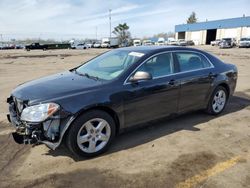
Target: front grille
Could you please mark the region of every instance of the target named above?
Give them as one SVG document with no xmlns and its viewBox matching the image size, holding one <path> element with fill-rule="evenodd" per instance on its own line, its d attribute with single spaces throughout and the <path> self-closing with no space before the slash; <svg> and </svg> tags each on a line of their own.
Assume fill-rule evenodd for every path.
<svg viewBox="0 0 250 188">
<path fill-rule="evenodd" d="M 24 101 L 19 99 L 14 96 L 12 96 L 7 99 L 7 103 L 9 103 L 9 110 L 19 119 L 24 108 L 26 108 L 28 105 L 28 101 Z"/>
<path fill-rule="evenodd" d="M 20 116 L 25 106 L 23 101 L 19 99 L 18 99 L 15 97 L 13 97 L 14 107 L 15 113 L 16 111 L 17 116 Z"/>
<path fill-rule="evenodd" d="M 15 98 L 15 102 L 16 108 L 18 113 L 21 113 L 23 109 L 23 101 L 20 100 Z"/>
</svg>

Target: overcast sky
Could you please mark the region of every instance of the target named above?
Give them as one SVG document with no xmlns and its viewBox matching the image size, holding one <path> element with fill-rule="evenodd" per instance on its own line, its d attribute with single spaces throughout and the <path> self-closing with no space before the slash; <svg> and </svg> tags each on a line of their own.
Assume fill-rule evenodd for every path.
<svg viewBox="0 0 250 188">
<path fill-rule="evenodd" d="M 155 34 L 163 32 L 174 31 L 174 25 L 185 23 L 187 18 L 193 10 L 197 13 L 198 21 L 212 20 L 236 17 L 240 17 L 244 14 L 250 16 L 250 0 L 228 0 L 224 1 L 216 0 L 153 0 L 148 1 L 144 0 L 0 0 L 0 32 L 5 40 L 12 38 L 53 38 L 57 39 L 84 38 L 96 38 L 96 31 L 98 38 L 109 36 L 109 27 L 108 10 L 112 8 L 112 28 L 118 24 L 126 22 L 130 27 L 132 37 L 138 37 L 151 36 Z"/>
</svg>

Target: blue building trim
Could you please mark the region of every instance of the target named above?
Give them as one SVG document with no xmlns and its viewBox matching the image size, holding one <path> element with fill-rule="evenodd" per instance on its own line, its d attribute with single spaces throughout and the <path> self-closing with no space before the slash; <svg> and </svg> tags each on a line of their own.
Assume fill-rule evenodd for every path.
<svg viewBox="0 0 250 188">
<path fill-rule="evenodd" d="M 227 28 L 246 27 L 250 26 L 250 18 L 249 16 L 247 17 L 243 17 L 227 19 L 212 21 L 202 22 L 190 24 L 184 24 L 176 25 L 175 28 L 175 32 L 179 32 L 194 31 L 206 30 L 213 29 L 219 29 L 223 28 L 223 29 Z"/>
</svg>

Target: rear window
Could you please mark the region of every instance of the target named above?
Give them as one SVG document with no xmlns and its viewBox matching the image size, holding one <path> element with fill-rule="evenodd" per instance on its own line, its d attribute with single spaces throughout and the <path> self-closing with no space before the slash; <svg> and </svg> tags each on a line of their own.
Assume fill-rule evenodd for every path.
<svg viewBox="0 0 250 188">
<path fill-rule="evenodd" d="M 211 65 L 207 59 L 202 55 L 197 53 L 191 52 L 177 52 L 176 54 L 178 62 L 179 62 L 180 67 L 180 71 L 183 72 L 195 70 L 211 67 Z"/>
</svg>

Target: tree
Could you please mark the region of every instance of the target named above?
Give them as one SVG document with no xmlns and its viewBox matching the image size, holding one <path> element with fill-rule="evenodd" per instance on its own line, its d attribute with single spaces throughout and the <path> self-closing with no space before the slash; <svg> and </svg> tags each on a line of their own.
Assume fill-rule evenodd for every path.
<svg viewBox="0 0 250 188">
<path fill-rule="evenodd" d="M 120 24 L 113 29 L 115 30 L 111 33 L 113 33 L 118 37 L 119 41 L 120 44 L 125 45 L 129 42 L 128 41 L 131 37 L 131 35 L 129 31 L 127 30 L 129 30 L 129 26 L 125 23 L 121 24 Z"/>
<path fill-rule="evenodd" d="M 196 13 L 194 12 L 193 11 L 187 20 L 188 25 L 189 24 L 192 23 L 196 23 L 197 21 Z"/>
</svg>

